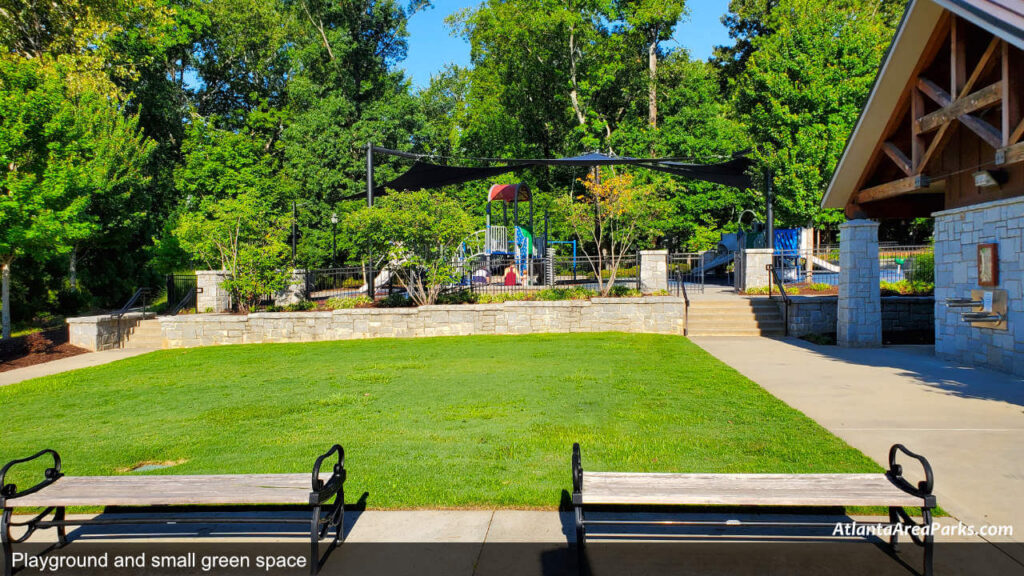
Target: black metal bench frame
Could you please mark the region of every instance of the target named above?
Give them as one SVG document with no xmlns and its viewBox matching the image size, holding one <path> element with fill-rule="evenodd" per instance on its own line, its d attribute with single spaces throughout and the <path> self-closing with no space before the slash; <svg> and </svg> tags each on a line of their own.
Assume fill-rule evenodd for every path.
<svg viewBox="0 0 1024 576">
<path fill-rule="evenodd" d="M 894 444 L 890 449 L 888 458 L 889 468 L 884 474 L 896 486 L 905 492 L 922 499 L 922 523 L 916 523 L 903 507 L 889 507 L 889 525 L 906 527 L 912 543 L 923 548 L 923 575 L 933 576 L 934 537 L 930 528 L 936 503 L 933 493 L 934 477 L 931 465 L 926 458 L 909 450 L 903 444 Z M 572 455 L 572 479 L 573 485 L 572 500 L 574 515 L 577 549 L 582 567 L 584 560 L 583 556 L 586 543 L 587 525 L 679 526 L 737 526 L 735 522 L 695 521 L 592 520 L 585 520 L 583 494 L 583 470 L 579 443 L 574 443 Z M 903 477 L 903 467 L 895 461 L 900 452 L 920 462 L 926 478 L 915 486 Z M 826 526 L 826 524 L 771 522 L 742 522 L 739 526 L 765 527 L 798 526 Z M 898 532 L 894 529 L 889 542 L 889 550 L 895 556 L 898 549 Z M 922 536 L 915 534 L 914 527 L 929 527 Z M 678 502 L 679 506 L 686 506 L 687 502 Z"/>
<path fill-rule="evenodd" d="M 61 471 L 62 461 L 56 450 L 46 449 L 26 458 L 13 460 L 0 469 L 0 535 L 5 563 L 4 576 L 13 575 L 13 546 L 27 541 L 36 530 L 56 528 L 58 536 L 57 549 L 68 545 L 66 526 L 176 524 L 310 524 L 310 571 L 313 576 L 317 574 L 334 548 L 344 541 L 344 486 L 347 476 L 344 466 L 345 456 L 342 446 L 335 444 L 331 449 L 317 458 L 313 466 L 309 504 L 311 508 L 311 519 L 305 520 L 291 516 L 247 518 L 238 515 L 194 518 L 183 517 L 163 518 L 157 515 L 148 516 L 143 512 L 133 512 L 130 517 L 68 520 L 65 506 L 49 506 L 29 520 L 13 522 L 13 500 L 43 490 L 65 475 Z M 45 470 L 43 481 L 20 492 L 14 483 L 5 483 L 6 474 L 16 465 L 30 462 L 48 455 L 53 458 L 53 466 Z M 322 464 L 333 455 L 337 457 L 332 474 L 326 482 L 319 478 Z M 319 553 L 321 541 L 327 537 L 332 528 L 335 532 L 324 554 Z M 10 530 L 15 527 L 25 528 L 25 532 L 15 539 Z M 336 495 L 333 505 L 327 502 Z"/>
</svg>

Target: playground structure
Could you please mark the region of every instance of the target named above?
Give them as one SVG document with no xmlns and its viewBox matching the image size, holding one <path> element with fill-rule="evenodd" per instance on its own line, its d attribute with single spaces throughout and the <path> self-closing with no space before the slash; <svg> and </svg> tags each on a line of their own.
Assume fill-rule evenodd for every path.
<svg viewBox="0 0 1024 576">
<path fill-rule="evenodd" d="M 530 285 L 536 274 L 532 265 L 534 260 L 545 253 L 547 241 L 546 218 L 545 223 L 545 233 L 539 238 L 535 238 L 534 212 L 532 195 L 526 183 L 496 184 L 491 186 L 487 196 L 485 228 L 474 233 L 461 242 L 456 257 L 456 262 L 465 269 L 473 271 L 470 281 L 474 283 L 489 283 L 492 276 L 501 274 L 503 269 L 513 263 L 524 285 Z M 502 224 L 492 224 L 492 206 L 496 201 L 501 203 Z M 520 202 L 528 205 L 528 225 L 520 225 Z M 508 225 L 511 206 L 512 226 Z"/>
</svg>

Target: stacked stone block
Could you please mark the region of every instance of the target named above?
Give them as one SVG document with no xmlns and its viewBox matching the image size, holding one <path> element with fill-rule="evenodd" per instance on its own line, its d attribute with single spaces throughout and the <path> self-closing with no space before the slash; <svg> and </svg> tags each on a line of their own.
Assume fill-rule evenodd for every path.
<svg viewBox="0 0 1024 576">
<path fill-rule="evenodd" d="M 840 258 L 839 291 L 837 315 L 837 345 L 845 347 L 876 347 L 882 344 L 880 278 L 880 267 L 878 249 L 878 223 L 867 220 L 852 220 L 840 225 Z"/>
<path fill-rule="evenodd" d="M 935 213 L 935 260 L 936 264 L 935 323 L 937 353 L 968 364 L 982 365 L 1024 376 L 1024 259 L 1022 253 L 1024 233 L 1024 197 L 1018 197 Z M 977 273 L 977 245 L 996 242 L 999 256 L 999 285 L 992 288 L 1006 290 L 1008 298 L 1007 331 L 972 326 L 960 320 L 959 315 L 962 310 L 947 308 L 945 299 L 970 297 L 971 290 L 979 289 Z"/>
</svg>

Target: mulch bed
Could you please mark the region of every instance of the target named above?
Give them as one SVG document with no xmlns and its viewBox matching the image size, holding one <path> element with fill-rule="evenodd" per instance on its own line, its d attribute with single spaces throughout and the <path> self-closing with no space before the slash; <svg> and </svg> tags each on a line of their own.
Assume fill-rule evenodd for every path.
<svg viewBox="0 0 1024 576">
<path fill-rule="evenodd" d="M 60 359 L 87 353 L 88 350 L 69 344 L 67 326 L 61 327 L 41 332 L 52 344 L 43 353 L 32 353 L 28 350 L 27 343 L 28 336 L 23 336 L 0 341 L 0 372 L 44 363 Z"/>
</svg>

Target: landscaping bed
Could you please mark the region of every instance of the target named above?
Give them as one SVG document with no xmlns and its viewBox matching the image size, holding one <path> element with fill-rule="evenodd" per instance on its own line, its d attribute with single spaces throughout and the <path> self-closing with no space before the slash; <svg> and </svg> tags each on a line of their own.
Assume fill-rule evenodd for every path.
<svg viewBox="0 0 1024 576">
<path fill-rule="evenodd" d="M 44 363 L 81 354 L 88 353 L 86 349 L 68 344 L 68 328 L 64 326 L 56 328 L 34 332 L 3 341 L 0 345 L 0 372 Z"/>
<path fill-rule="evenodd" d="M 61 453 L 67 474 L 117 474 L 146 462 L 176 462 L 156 474 L 307 472 L 308 462 L 334 442 L 345 445 L 349 475 L 346 491 L 351 502 L 365 494 L 368 508 L 475 507 L 556 508 L 570 487 L 569 456 L 573 441 L 587 446 L 588 468 L 642 471 L 731 472 L 877 472 L 880 466 L 681 336 L 603 333 L 517 336 L 488 336 L 255 345 L 160 351 L 102 366 L 28 381 L 0 389 L 0 418 L 5 424 L 0 463 L 50 446 Z M 48 415 L 46 426 L 36 426 L 39 413 Z"/>
</svg>

